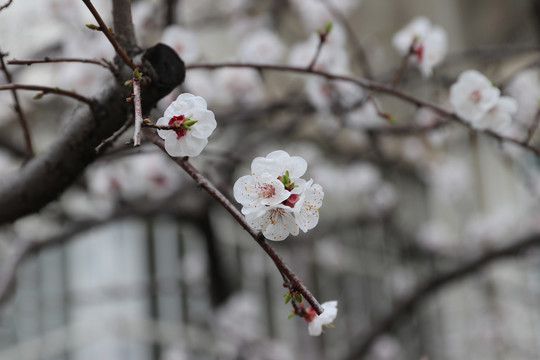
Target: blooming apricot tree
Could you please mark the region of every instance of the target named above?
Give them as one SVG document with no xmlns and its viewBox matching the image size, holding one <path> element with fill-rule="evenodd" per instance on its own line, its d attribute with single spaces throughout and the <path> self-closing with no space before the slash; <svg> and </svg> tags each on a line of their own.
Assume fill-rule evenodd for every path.
<svg viewBox="0 0 540 360">
<path fill-rule="evenodd" d="M 172 212 L 179 220 L 195 223 L 207 219 L 200 231 L 216 226 L 209 217 L 215 207 L 226 210 L 236 229 L 243 229 L 270 259 L 283 280 L 285 302 L 293 307 L 290 314 L 308 322 L 308 335 L 319 336 L 338 319 L 338 291 L 324 298 L 336 299 L 319 304 L 315 281 L 302 281 L 294 261 L 286 261 L 275 248 L 305 242 L 330 245 L 308 253 L 330 266 L 354 266 L 355 262 L 329 240 L 345 228 L 357 230 L 360 223 L 376 219 L 391 229 L 420 208 L 399 203 L 405 199 L 455 206 L 470 200 L 473 174 L 481 168 L 476 158 L 474 167 L 448 150 L 468 138 L 478 155 L 478 139 L 486 139 L 488 148 L 499 158 L 523 168 L 522 177 L 534 199 L 540 192 L 540 172 L 522 165 L 540 156 L 538 137 L 540 86 L 537 74 L 520 66 L 505 79 L 486 69 L 472 67 L 460 72 L 447 70 L 450 33 L 424 16 L 415 17 L 380 40 L 394 48 L 391 71 L 377 63 L 377 51 L 368 52 L 346 15 L 360 8 L 359 2 L 335 0 L 288 0 L 265 15 L 254 16 L 256 1 L 167 1 L 95 0 L 69 1 L 51 0 L 39 5 L 45 9 L 42 16 L 61 23 L 51 38 L 61 40 L 38 49 L 38 41 L 26 47 L 15 41 L 0 44 L 0 64 L 4 78 L 0 86 L 0 104 L 15 109 L 0 115 L 0 122 L 10 129 L 0 139 L 0 224 L 13 249 L 0 266 L 0 304 L 9 299 L 17 279 L 17 269 L 24 258 L 51 243 L 65 243 L 90 224 L 103 224 L 126 212 L 144 218 Z M 396 233 L 414 232 L 410 246 L 437 259 L 451 259 L 486 248 L 466 263 L 416 286 L 404 286 L 402 303 L 363 334 L 360 342 L 351 341 L 349 359 L 364 357 L 378 337 L 387 332 L 436 290 L 506 256 L 521 254 L 527 248 L 540 245 L 537 203 L 525 204 L 516 218 L 503 211 L 457 219 L 459 231 L 448 230 L 444 215 L 416 216 L 416 229 L 399 229 Z M 0 7 L 0 29 L 15 38 L 10 12 L 30 17 L 33 11 L 21 0 L 10 0 Z M 393 182 L 389 173 L 401 171 L 425 186 L 425 199 L 419 199 Z M 302 31 L 285 35 L 278 24 L 289 9 Z M 56 231 L 42 239 L 41 231 L 21 231 L 30 220 L 44 222 Z M 228 31 L 198 31 L 199 26 L 216 18 L 226 20 Z M 36 116 L 42 105 L 49 115 L 42 134 Z M 434 87 L 437 91 L 419 92 L 411 83 Z M 213 198 L 211 203 L 189 185 L 194 184 Z M 31 73 L 40 66 L 52 69 L 47 74 Z M 472 239 L 462 250 L 458 237 Z M 226 290 L 219 302 L 224 303 L 231 295 Z M 225 230 L 220 236 L 233 236 Z"/>
</svg>

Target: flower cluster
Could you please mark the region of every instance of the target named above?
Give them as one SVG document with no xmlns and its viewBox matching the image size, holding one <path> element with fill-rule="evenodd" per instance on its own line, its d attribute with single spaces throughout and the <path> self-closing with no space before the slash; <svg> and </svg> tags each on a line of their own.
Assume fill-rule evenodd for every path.
<svg viewBox="0 0 540 360">
<path fill-rule="evenodd" d="M 513 98 L 500 95 L 500 90 L 492 84 L 490 80 L 476 70 L 467 70 L 460 74 L 456 83 L 453 84 L 450 89 L 450 102 L 458 116 L 470 123 L 473 128 L 480 130 L 490 129 L 497 131 L 502 129 L 511 123 L 513 114 L 517 111 L 517 103 Z"/>
<path fill-rule="evenodd" d="M 298 235 L 300 229 L 305 232 L 313 228 L 317 225 L 319 218 L 318 210 L 322 204 L 324 193 L 321 186 L 317 184 L 313 184 L 313 180 L 306 181 L 300 177 L 307 171 L 307 163 L 303 158 L 296 156 L 291 156 L 285 151 L 279 150 L 268 154 L 265 158 L 259 157 L 255 158 L 251 165 L 251 174 L 239 178 L 234 185 L 234 198 L 243 206 L 242 211 L 253 228 L 261 230 L 266 238 L 272 240 L 284 240 L 289 234 Z"/>
<path fill-rule="evenodd" d="M 403 56 L 410 55 L 420 70 L 423 76 L 427 77 L 431 76 L 433 67 L 441 63 L 446 55 L 447 49 L 447 36 L 445 30 L 439 26 L 433 26 L 428 18 L 422 17 L 416 17 L 404 28 L 395 34 L 393 38 L 393 44 L 397 51 Z"/>
<path fill-rule="evenodd" d="M 208 142 L 207 138 L 211 135 L 217 125 L 213 112 L 207 109 L 207 103 L 202 97 L 193 95 L 188 93 L 184 93 L 179 95 L 177 99 L 168 106 L 163 116 L 155 124 L 173 127 L 175 129 L 167 130 L 158 130 L 158 134 L 164 141 L 166 151 L 169 155 L 178 157 L 199 155 Z"/>
</svg>

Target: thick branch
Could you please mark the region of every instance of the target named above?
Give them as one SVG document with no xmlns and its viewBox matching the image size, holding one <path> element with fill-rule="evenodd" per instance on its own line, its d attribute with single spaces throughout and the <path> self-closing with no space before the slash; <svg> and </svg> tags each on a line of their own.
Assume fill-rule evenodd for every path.
<svg viewBox="0 0 540 360">
<path fill-rule="evenodd" d="M 79 108 L 67 126 L 59 135 L 56 141 L 43 153 L 33 159 L 18 173 L 5 179 L 0 186 L 0 225 L 9 222 L 38 210 L 56 198 L 81 174 L 85 167 L 93 161 L 96 156 L 95 148 L 105 139 L 109 137 L 124 124 L 127 116 L 132 110 L 132 105 L 124 101 L 130 94 L 130 88 L 124 86 L 123 81 L 119 81 L 105 91 L 101 99 L 92 102 L 91 106 Z M 154 107 L 156 102 L 184 80 L 185 72 L 183 63 L 172 49 L 160 44 L 148 50 L 143 58 L 144 73 L 152 78 L 151 84 L 143 89 L 143 108 L 147 111 Z M 132 74 L 129 72 L 123 75 L 125 79 L 131 78 Z"/>
<path fill-rule="evenodd" d="M 198 185 L 206 191 L 220 203 L 249 234 L 268 255 L 271 258 L 282 275 L 286 276 L 294 289 L 301 293 L 306 300 L 319 315 L 323 310 L 318 302 L 294 271 L 290 268 L 284 260 L 266 240 L 261 232 L 257 231 L 250 227 L 243 214 L 204 176 L 188 162 L 187 158 L 170 157 L 181 167 L 195 180 Z M 165 152 L 164 143 L 162 139 L 152 130 L 144 128 L 144 134 L 156 145 Z"/>
<path fill-rule="evenodd" d="M 467 277 L 475 274 L 497 261 L 527 254 L 526 250 L 540 245 L 540 234 L 535 234 L 496 250 L 491 251 L 475 259 L 464 264 L 457 268 L 435 276 L 421 286 L 411 295 L 399 304 L 396 308 L 376 322 L 374 328 L 366 335 L 359 337 L 363 340 L 355 347 L 351 351 L 345 359 L 350 360 L 360 359 L 365 357 L 375 340 L 381 335 L 388 332 L 396 326 L 408 316 L 412 315 L 418 307 L 426 301 L 439 290 Z"/>
</svg>

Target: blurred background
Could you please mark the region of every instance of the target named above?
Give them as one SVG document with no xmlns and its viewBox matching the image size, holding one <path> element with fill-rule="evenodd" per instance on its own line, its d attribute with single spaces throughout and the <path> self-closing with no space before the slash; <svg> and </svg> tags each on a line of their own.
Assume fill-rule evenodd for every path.
<svg viewBox="0 0 540 360">
<path fill-rule="evenodd" d="M 155 121 L 181 91 L 205 97 L 219 124 L 204 152 L 191 162 L 233 201 L 232 186 L 238 177 L 248 174 L 252 159 L 280 148 L 309 162 L 307 176 L 323 186 L 325 195 L 317 228 L 273 244 L 320 301 L 339 300 L 339 311 L 334 326 L 319 337 L 309 337 L 304 319 L 287 319 L 291 306 L 283 303 L 283 280 L 272 262 L 242 228 L 163 153 L 149 142 L 138 148 L 126 146 L 131 130 L 100 156 L 62 197 L 37 213 L 0 228 L 0 269 L 5 269 L 24 241 L 41 241 L 42 245 L 18 266 L 15 288 L 0 306 L 0 359 L 139 359 L 143 360 L 226 359 L 357 359 L 388 360 L 411 359 L 539 359 L 540 347 L 540 254 L 530 246 L 488 266 L 470 269 L 452 281 L 443 276 L 479 258 L 540 232 L 540 162 L 532 152 L 440 118 L 437 114 L 385 95 L 367 92 L 352 84 L 304 74 L 231 68 L 211 70 L 189 68 L 184 85 L 163 99 L 150 118 Z M 416 16 L 424 16 L 447 33 L 446 55 L 430 77 L 423 76 L 413 62 L 406 65 L 396 89 L 450 109 L 447 90 L 463 69 L 479 69 L 520 106 L 504 136 L 521 140 L 534 130 L 540 92 L 538 73 L 540 3 L 535 0 L 385 0 L 258 1 L 252 0 L 133 0 L 133 20 L 141 48 L 163 42 L 175 49 L 188 65 L 206 62 L 245 62 L 308 66 L 318 45 L 318 32 L 329 20 L 334 24 L 314 69 L 390 83 L 403 60 L 393 45 L 393 36 Z M 38 3 L 16 0 L 0 13 L 0 51 L 9 53 L 5 60 L 50 57 L 113 58 L 115 52 L 102 34 L 83 26 L 95 22 L 81 1 L 47 0 Z M 98 96 L 112 79 L 108 70 L 91 64 L 56 63 L 27 66 L 7 65 L 15 82 L 62 87 L 87 96 Z M 67 124 L 80 104 L 50 95 L 38 100 L 20 91 L 22 107 L 29 120 L 35 151 L 39 154 L 52 144 L 63 124 Z M 25 161 L 25 144 L 9 92 L 0 94 L 0 182 L 17 171 Z M 110 1 L 93 1 L 108 25 L 112 23 Z M 377 112 L 389 113 L 396 123 L 392 125 Z M 540 146 L 540 136 L 532 134 L 531 145 Z"/>
</svg>

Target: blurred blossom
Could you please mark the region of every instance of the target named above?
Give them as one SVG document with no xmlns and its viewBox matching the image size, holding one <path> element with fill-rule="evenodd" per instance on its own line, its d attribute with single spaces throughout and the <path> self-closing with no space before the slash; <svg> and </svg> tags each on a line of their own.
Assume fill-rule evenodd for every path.
<svg viewBox="0 0 540 360">
<path fill-rule="evenodd" d="M 60 200 L 62 207 L 69 216 L 75 219 L 106 219 L 111 215 L 114 209 L 114 199 L 109 197 L 97 196 L 81 190 L 73 189 L 69 189 L 61 196 Z"/>
<path fill-rule="evenodd" d="M 185 350 L 183 346 L 182 346 L 174 345 L 176 346 L 171 346 L 165 349 L 164 350 L 162 354 L 160 359 L 163 360 L 189 360 L 189 355 Z"/>
<path fill-rule="evenodd" d="M 405 359 L 405 356 L 403 356 L 403 351 L 402 347 L 397 338 L 389 335 L 385 335 L 378 338 L 375 342 L 368 358 L 370 360 L 398 360 Z"/>
<path fill-rule="evenodd" d="M 470 170 L 467 164 L 457 158 L 449 158 L 443 161 L 431 163 L 428 168 L 426 179 L 431 186 L 431 189 L 435 197 L 443 201 L 449 201 L 453 202 L 458 200 L 464 196 L 470 189 L 471 181 L 471 177 Z"/>
<path fill-rule="evenodd" d="M 203 283 L 207 279 L 208 269 L 208 260 L 205 254 L 199 251 L 192 250 L 186 253 L 183 257 L 181 261 L 181 271 L 180 275 L 183 280 L 188 284 L 192 284 L 193 285 Z"/>
<path fill-rule="evenodd" d="M 288 0 L 300 17 L 305 28 L 309 32 L 323 28 L 327 22 L 331 22 L 334 21 L 334 17 L 323 2 L 308 0 Z M 347 13 L 361 4 L 361 1 L 355 0 L 333 0 L 332 5 L 342 13 Z"/>
<path fill-rule="evenodd" d="M 375 105 L 372 101 L 366 101 L 362 106 L 358 107 L 351 111 L 347 113 L 346 117 L 345 117 L 347 125 L 352 128 L 362 130 L 360 129 L 379 127 L 388 125 L 387 121 L 379 116 L 377 109 Z"/>
<path fill-rule="evenodd" d="M 249 34 L 240 42 L 238 52 L 239 56 L 242 61 L 258 63 L 276 63 L 282 58 L 285 48 L 284 44 L 274 31 L 264 28 L 253 31 Z"/>
<path fill-rule="evenodd" d="M 514 116 L 521 124 L 527 126 L 532 123 L 539 109 L 540 93 L 540 82 L 538 72 L 536 69 L 528 69 L 521 72 L 515 76 L 505 89 L 508 95 L 515 99 L 519 105 L 516 113 Z"/>
<path fill-rule="evenodd" d="M 471 217 L 465 228 L 465 236 L 470 239 L 475 241 L 479 246 L 488 246 L 495 245 L 499 243 L 506 243 L 510 240 L 523 235 L 529 231 L 525 225 L 527 221 L 525 215 L 516 212 L 513 208 L 507 206 L 498 208 L 490 212 L 476 215 Z"/>
<path fill-rule="evenodd" d="M 432 251 L 446 255 L 451 255 L 455 253 L 459 244 L 455 233 L 448 228 L 447 224 L 437 221 L 432 221 L 422 224 L 418 232 L 417 237 L 419 243 L 426 248 Z"/>
<path fill-rule="evenodd" d="M 32 215 L 26 216 L 15 221 L 13 225 L 13 229 L 17 237 L 22 239 L 43 240 L 53 236 L 59 235 L 62 231 L 62 226 L 51 218 L 41 215 L 36 214 Z"/>
<path fill-rule="evenodd" d="M 215 316 L 214 321 L 216 336 L 234 346 L 238 346 L 246 342 L 254 341 L 262 337 L 263 331 L 261 321 L 263 315 L 261 307 L 255 297 L 248 293 L 238 293 L 229 298 L 226 303 L 217 310 Z"/>
<path fill-rule="evenodd" d="M 161 21 L 162 17 L 155 15 L 159 11 L 153 3 L 146 1 L 138 1 L 132 3 L 132 19 L 138 42 L 143 45 L 150 46 L 156 42 L 157 33 L 162 32 Z"/>
<path fill-rule="evenodd" d="M 224 68 L 215 71 L 214 84 L 214 91 L 216 95 L 216 102 L 227 105 L 238 104 L 253 104 L 261 100 L 262 100 L 264 94 L 263 89 L 263 85 L 259 73 L 255 70 L 251 69 L 233 68 Z"/>
<path fill-rule="evenodd" d="M 163 32 L 161 42 L 171 47 L 182 59 L 186 63 L 190 63 L 196 61 L 199 57 L 199 43 L 194 32 L 177 25 L 169 25 Z"/>
<path fill-rule="evenodd" d="M 208 71 L 200 69 L 194 69 L 187 72 L 186 75 L 185 83 L 183 84 L 189 92 L 195 95 L 203 97 L 207 102 L 208 104 L 212 104 L 215 100 L 215 98 L 221 96 L 215 92 L 215 85 L 213 81 L 212 75 Z M 173 98 L 169 103 L 172 102 Z"/>
<path fill-rule="evenodd" d="M 428 150 L 423 142 L 419 138 L 415 137 L 407 137 L 402 144 L 402 154 L 405 160 L 413 164 L 417 164 L 424 161 L 428 155 Z"/>
<path fill-rule="evenodd" d="M 401 56 L 405 56 L 411 52 L 411 61 L 415 63 L 419 68 L 423 76 L 427 77 L 431 76 L 433 67 L 441 63 L 446 55 L 447 49 L 447 36 L 445 30 L 439 26 L 433 26 L 428 18 L 422 17 L 416 17 L 404 28 L 395 34 L 392 41 L 394 46 Z"/>
<path fill-rule="evenodd" d="M 265 340 L 255 342 L 251 343 L 243 348 L 239 354 L 239 358 L 252 360 L 292 360 L 296 359 L 289 347 L 282 343 L 265 339 Z"/>
<path fill-rule="evenodd" d="M 167 197 L 179 189 L 182 183 L 178 168 L 170 165 L 169 160 L 159 153 L 148 153 L 114 161 L 104 164 L 97 164 L 89 168 L 87 172 L 88 185 L 91 192 L 97 195 L 105 197 L 118 198 L 125 200 L 131 200 L 143 198 L 155 198 L 159 199 Z"/>
<path fill-rule="evenodd" d="M 412 293 L 415 287 L 417 282 L 416 277 L 414 273 L 411 269 L 404 267 L 399 267 L 389 272 L 385 279 L 385 284 L 394 295 L 400 298 L 408 296 Z"/>
</svg>

